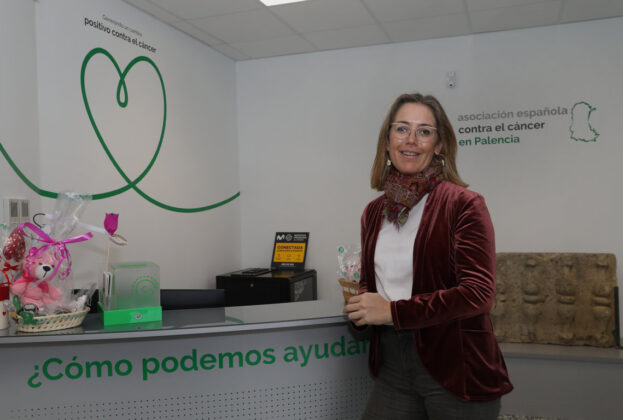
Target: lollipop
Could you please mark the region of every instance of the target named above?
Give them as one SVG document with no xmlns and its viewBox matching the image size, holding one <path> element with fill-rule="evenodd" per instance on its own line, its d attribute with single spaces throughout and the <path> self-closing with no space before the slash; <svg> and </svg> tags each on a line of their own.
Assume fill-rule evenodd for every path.
<svg viewBox="0 0 623 420">
<path fill-rule="evenodd" d="M 2 253 L 5 260 L 1 268 L 3 276 L 9 284 L 13 279 L 14 281 L 15 274 L 19 271 L 21 263 L 25 255 L 26 247 L 25 241 L 23 236 L 19 229 L 15 228 L 3 244 Z M 11 274 L 11 270 L 16 273 Z"/>
<path fill-rule="evenodd" d="M 17 227 L 15 228 L 9 236 L 5 242 L 3 246 L 2 252 L 6 260 L 21 261 L 24 257 L 26 245 L 23 236 Z"/>
</svg>

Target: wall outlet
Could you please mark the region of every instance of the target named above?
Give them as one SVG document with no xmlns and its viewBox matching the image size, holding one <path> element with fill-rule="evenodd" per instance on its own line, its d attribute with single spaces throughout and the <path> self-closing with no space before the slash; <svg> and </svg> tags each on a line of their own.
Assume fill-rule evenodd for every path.
<svg viewBox="0 0 623 420">
<path fill-rule="evenodd" d="M 20 200 L 20 223 L 24 223 L 29 222 L 31 221 L 29 200 L 25 199 L 21 199 L 23 200 Z"/>
<path fill-rule="evenodd" d="M 3 200 L 3 215 L 2 222 L 12 229 L 22 223 L 30 221 L 30 204 L 28 199 L 7 198 Z"/>
</svg>

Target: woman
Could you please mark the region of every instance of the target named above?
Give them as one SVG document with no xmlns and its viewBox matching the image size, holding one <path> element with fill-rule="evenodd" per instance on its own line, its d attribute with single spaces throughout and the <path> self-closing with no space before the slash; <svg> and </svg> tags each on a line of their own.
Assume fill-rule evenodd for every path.
<svg viewBox="0 0 623 420">
<path fill-rule="evenodd" d="M 489 313 L 494 301 L 495 287 L 495 252 L 493 227 L 483 197 L 467 189 L 457 172 L 455 160 L 457 147 L 455 134 L 444 110 L 434 97 L 417 94 L 404 94 L 397 98 L 391 107 L 380 131 L 371 177 L 371 187 L 385 193 L 367 205 L 362 216 L 362 269 L 359 295 L 350 299 L 344 309 L 357 328 L 373 325 L 369 362 L 375 383 L 364 415 L 365 419 L 425 419 L 438 420 L 465 419 L 492 420 L 497 418 L 500 408 L 500 397 L 512 390 L 505 364 L 494 335 Z"/>
</svg>

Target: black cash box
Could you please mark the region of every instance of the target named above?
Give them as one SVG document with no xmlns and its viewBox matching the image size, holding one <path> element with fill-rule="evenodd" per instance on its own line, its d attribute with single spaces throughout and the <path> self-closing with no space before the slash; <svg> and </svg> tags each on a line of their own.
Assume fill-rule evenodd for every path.
<svg viewBox="0 0 623 420">
<path fill-rule="evenodd" d="M 237 306 L 317 300 L 317 277 L 315 269 L 293 270 L 258 268 L 250 268 L 216 276 L 216 288 L 225 290 L 225 306 Z"/>
</svg>

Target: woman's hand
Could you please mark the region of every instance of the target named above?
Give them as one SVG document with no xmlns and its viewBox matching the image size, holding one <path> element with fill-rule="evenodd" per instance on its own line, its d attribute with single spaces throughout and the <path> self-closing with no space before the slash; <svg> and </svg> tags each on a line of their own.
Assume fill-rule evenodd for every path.
<svg viewBox="0 0 623 420">
<path fill-rule="evenodd" d="M 343 311 L 348 314 L 348 319 L 358 326 L 367 325 L 380 325 L 392 322 L 391 310 L 390 303 L 383 298 L 377 293 L 364 293 L 350 298 Z"/>
</svg>

